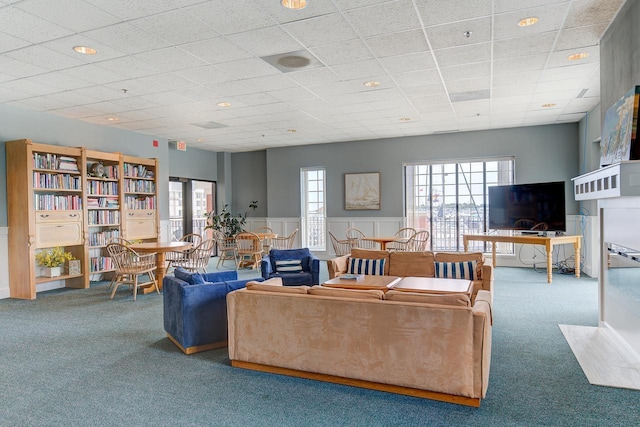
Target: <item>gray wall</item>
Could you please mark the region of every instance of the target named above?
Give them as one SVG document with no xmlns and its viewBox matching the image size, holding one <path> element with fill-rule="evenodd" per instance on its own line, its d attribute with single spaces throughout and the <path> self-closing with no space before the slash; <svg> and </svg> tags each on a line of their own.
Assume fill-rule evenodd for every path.
<svg viewBox="0 0 640 427">
<path fill-rule="evenodd" d="M 601 124 L 607 109 L 633 87 L 640 84 L 640 28 L 638 24 L 640 20 L 640 0 L 627 0 L 623 7 L 602 38 L 600 44 L 601 111 Z"/>
<path fill-rule="evenodd" d="M 600 165 L 600 146 L 599 139 L 601 136 L 601 104 L 599 104 L 591 110 L 587 114 L 578 124 L 579 128 L 579 175 L 599 169 Z M 580 210 L 582 214 L 593 216 L 597 215 L 597 200 L 588 200 L 579 202 Z"/>
<path fill-rule="evenodd" d="M 210 151 L 193 148 L 189 146 L 186 151 L 180 151 L 176 150 L 175 146 L 171 141 L 169 144 L 169 176 L 174 177 L 188 178 L 193 179 L 207 181 L 216 181 L 218 177 L 217 153 Z"/>
<path fill-rule="evenodd" d="M 268 181 L 271 176 L 279 176 L 279 171 L 269 169 L 269 174 L 267 174 L 266 152 L 263 150 L 251 152 L 237 153 L 231 155 L 231 181 L 233 185 L 232 200 L 227 200 L 223 202 L 229 204 L 234 213 L 242 213 L 246 211 L 252 201 L 258 201 L 258 208 L 250 215 L 256 217 L 261 217 L 274 216 L 270 211 L 268 216 L 267 195 Z"/>
<path fill-rule="evenodd" d="M 516 181 L 522 183 L 566 180 L 567 194 L 567 214 L 577 214 L 578 206 L 573 199 L 570 179 L 578 175 L 578 124 L 566 124 L 411 137 L 373 140 L 268 149 L 266 154 L 268 176 L 267 187 L 268 217 L 298 217 L 300 213 L 300 167 L 325 167 L 327 172 L 327 217 L 403 217 L 403 163 L 416 161 L 455 160 L 504 156 L 514 156 L 516 163 Z M 353 172 L 381 172 L 381 211 L 344 211 L 344 174 Z M 241 192 L 234 177 L 234 197 Z M 234 171 L 242 165 L 239 158 L 234 164 Z"/>
</svg>

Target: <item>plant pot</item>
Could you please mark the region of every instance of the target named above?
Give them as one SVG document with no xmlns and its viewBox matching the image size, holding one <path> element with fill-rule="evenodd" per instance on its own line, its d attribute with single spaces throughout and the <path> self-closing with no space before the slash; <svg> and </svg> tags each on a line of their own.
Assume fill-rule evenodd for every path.
<svg viewBox="0 0 640 427">
<path fill-rule="evenodd" d="M 55 267 L 46 267 L 44 270 L 44 276 L 49 277 L 56 277 L 61 275 L 61 268 L 62 267 L 59 266 Z"/>
<path fill-rule="evenodd" d="M 71 275 L 80 275 L 81 273 L 80 264 L 80 260 L 69 260 L 68 263 L 68 274 Z"/>
</svg>

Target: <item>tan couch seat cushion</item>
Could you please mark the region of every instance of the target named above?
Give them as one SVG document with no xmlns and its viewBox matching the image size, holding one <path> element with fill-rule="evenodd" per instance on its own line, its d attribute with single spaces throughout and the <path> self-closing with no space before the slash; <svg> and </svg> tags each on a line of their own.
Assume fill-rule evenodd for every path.
<svg viewBox="0 0 640 427">
<path fill-rule="evenodd" d="M 262 291 L 282 293 L 303 294 L 307 294 L 310 286 L 281 286 L 270 284 L 264 284 L 264 282 L 247 282 L 246 289 L 250 291 Z"/>
<path fill-rule="evenodd" d="M 479 252 L 439 252 L 435 254 L 435 262 L 451 262 L 472 261 L 476 261 L 476 271 L 477 277 L 480 281 L 482 278 L 482 270 L 484 263 L 484 255 Z"/>
<path fill-rule="evenodd" d="M 384 297 L 384 292 L 380 290 L 358 290 L 350 289 L 334 288 L 319 286 L 314 286 L 309 289 L 309 294 L 313 295 L 326 296 L 355 299 L 375 299 L 382 300 Z"/>
<path fill-rule="evenodd" d="M 434 277 L 435 273 L 434 262 L 434 254 L 431 252 L 411 252 L 395 251 L 390 253 L 389 271 L 389 275 L 401 277 Z"/>
<path fill-rule="evenodd" d="M 251 281 L 247 282 L 246 287 L 252 286 L 258 284 L 276 286 L 283 286 L 282 278 L 278 277 L 275 277 L 270 279 L 259 282 L 257 281 Z"/>
<path fill-rule="evenodd" d="M 472 306 L 468 295 L 459 293 L 439 294 L 433 294 L 392 290 L 390 290 L 385 294 L 384 299 L 392 301 L 413 302 L 420 303 L 444 305 L 462 306 L 467 307 Z"/>
<path fill-rule="evenodd" d="M 380 250 L 372 250 L 356 248 L 353 248 L 350 255 L 350 258 L 375 259 L 385 259 L 384 275 L 389 275 L 389 252 Z"/>
</svg>

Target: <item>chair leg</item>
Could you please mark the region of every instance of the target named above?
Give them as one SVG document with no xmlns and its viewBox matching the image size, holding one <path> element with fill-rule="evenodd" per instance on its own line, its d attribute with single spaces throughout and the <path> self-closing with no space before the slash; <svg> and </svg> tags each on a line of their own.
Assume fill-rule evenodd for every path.
<svg viewBox="0 0 640 427">
<path fill-rule="evenodd" d="M 115 284 L 115 286 L 113 286 L 113 289 L 111 293 L 111 299 L 113 299 L 115 294 L 118 287 L 121 283 L 122 282 L 117 281 L 113 284 Z"/>
<path fill-rule="evenodd" d="M 155 287 L 157 294 L 160 294 L 159 289 L 159 287 L 157 281 L 156 281 L 154 272 L 149 272 L 149 277 L 150 279 L 153 283 Z"/>
<path fill-rule="evenodd" d="M 136 301 L 138 285 L 138 276 L 139 275 L 135 274 L 133 280 L 133 285 L 134 289 L 133 290 L 133 297 L 134 301 Z"/>
</svg>

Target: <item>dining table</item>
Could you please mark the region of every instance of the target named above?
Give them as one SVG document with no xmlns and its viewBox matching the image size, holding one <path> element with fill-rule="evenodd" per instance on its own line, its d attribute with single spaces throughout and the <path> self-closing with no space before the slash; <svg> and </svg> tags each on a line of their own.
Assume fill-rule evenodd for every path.
<svg viewBox="0 0 640 427">
<path fill-rule="evenodd" d="M 364 237 L 359 239 L 362 240 L 375 242 L 380 244 L 382 250 L 386 250 L 387 244 L 394 241 L 398 240 L 402 240 L 403 239 L 397 236 L 377 236 L 375 237 Z"/>
<path fill-rule="evenodd" d="M 156 270 L 155 274 L 158 287 L 159 290 L 162 290 L 162 283 L 166 273 L 166 252 L 182 252 L 191 248 L 192 246 L 191 242 L 175 241 L 168 242 L 162 241 L 158 242 L 151 242 L 133 243 L 128 246 L 137 252 L 146 253 L 156 253 Z M 141 293 L 147 293 L 152 292 L 155 290 L 152 285 L 147 287 L 141 288 Z"/>
</svg>

